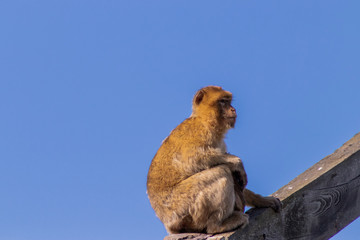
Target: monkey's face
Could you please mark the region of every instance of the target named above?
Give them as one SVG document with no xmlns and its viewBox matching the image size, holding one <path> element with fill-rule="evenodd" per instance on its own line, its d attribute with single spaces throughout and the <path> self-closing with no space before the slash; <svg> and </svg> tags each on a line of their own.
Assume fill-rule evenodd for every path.
<svg viewBox="0 0 360 240">
<path fill-rule="evenodd" d="M 221 117 L 223 122 L 227 128 L 233 128 L 235 125 L 237 115 L 236 112 L 235 108 L 231 105 L 231 96 L 227 96 L 220 98 L 217 103 L 220 114 L 220 118 Z"/>
<path fill-rule="evenodd" d="M 217 119 L 219 124 L 218 126 L 222 128 L 224 127 L 227 129 L 235 127 L 236 117 L 237 117 L 235 108 L 231 106 L 232 97 L 231 93 L 222 89 L 221 87 L 210 86 L 201 89 L 197 93 L 194 98 L 193 103 L 193 116 L 199 116 L 204 117 L 210 120 Z"/>
</svg>

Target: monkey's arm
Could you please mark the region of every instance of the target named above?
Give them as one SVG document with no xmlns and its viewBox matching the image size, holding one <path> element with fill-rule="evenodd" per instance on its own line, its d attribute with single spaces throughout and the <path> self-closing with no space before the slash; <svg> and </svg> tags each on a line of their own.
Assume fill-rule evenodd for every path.
<svg viewBox="0 0 360 240">
<path fill-rule="evenodd" d="M 228 166 L 230 170 L 235 171 L 240 171 L 242 175 L 246 176 L 241 159 L 239 157 L 226 153 L 222 152 L 221 149 L 215 148 L 209 148 L 205 149 L 199 148 L 201 149 L 191 150 L 184 153 L 181 155 L 182 161 L 177 162 L 180 163 L 182 168 L 187 174 L 191 175 L 198 172 L 220 165 L 224 164 Z"/>
<path fill-rule="evenodd" d="M 254 207 L 270 207 L 276 211 L 277 212 L 279 212 L 281 209 L 282 205 L 279 199 L 270 196 L 266 197 L 264 197 L 251 191 L 247 189 L 244 189 L 244 194 L 246 205 Z"/>
</svg>

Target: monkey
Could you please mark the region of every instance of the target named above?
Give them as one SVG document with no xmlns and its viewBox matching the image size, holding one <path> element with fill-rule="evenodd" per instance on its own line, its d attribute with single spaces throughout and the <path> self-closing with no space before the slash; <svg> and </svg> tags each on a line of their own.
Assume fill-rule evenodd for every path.
<svg viewBox="0 0 360 240">
<path fill-rule="evenodd" d="M 264 197 L 246 189 L 247 177 L 242 160 L 238 157 L 227 152 L 227 148 L 224 139 L 228 130 L 234 128 L 237 116 L 235 108 L 231 105 L 232 101 L 232 93 L 217 86 L 209 86 L 201 89 L 195 94 L 192 103 L 192 114 L 174 129 L 162 143 L 150 164 L 147 179 L 147 192 L 150 203 L 156 214 L 170 234 L 193 232 L 213 234 L 225 232 L 244 227 L 248 224 L 248 215 L 244 213 L 245 205 L 256 207 L 270 207 L 276 211 L 280 211 L 281 203 L 279 199 L 272 197 Z"/>
</svg>

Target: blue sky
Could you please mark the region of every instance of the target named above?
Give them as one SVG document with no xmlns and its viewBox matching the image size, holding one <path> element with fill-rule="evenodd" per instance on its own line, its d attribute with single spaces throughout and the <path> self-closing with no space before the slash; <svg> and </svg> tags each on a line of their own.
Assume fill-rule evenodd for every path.
<svg viewBox="0 0 360 240">
<path fill-rule="evenodd" d="M 270 194 L 340 146 L 360 130 L 359 92 L 360 84 L 360 28 L 359 1 L 308 1 L 125 1 L 33 0 L 29 1 L 3 0 L 0 4 L 0 157 L 0 240 L 102 240 L 137 239 L 160 240 L 167 234 L 151 208 L 146 195 L 146 176 L 150 162 L 161 142 L 174 127 L 191 114 L 191 98 L 199 88 L 209 85 L 219 85 L 232 92 L 239 117 L 235 129 L 229 132 L 226 140 L 229 151 L 243 159 L 249 178 L 249 188 L 264 195 Z M 360 233 L 360 222 L 359 219 L 332 239 L 355 239 Z"/>
</svg>

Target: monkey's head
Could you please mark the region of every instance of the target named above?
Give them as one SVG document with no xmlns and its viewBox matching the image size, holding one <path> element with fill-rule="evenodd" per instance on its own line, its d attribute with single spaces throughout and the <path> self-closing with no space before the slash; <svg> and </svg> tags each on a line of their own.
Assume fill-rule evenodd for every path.
<svg viewBox="0 0 360 240">
<path fill-rule="evenodd" d="M 229 92 L 224 90 L 220 87 L 216 86 L 209 86 L 201 89 L 195 94 L 193 101 L 193 109 L 192 116 L 197 117 L 208 120 L 210 122 L 216 121 L 217 127 L 221 127 L 227 129 L 234 128 L 237 116 L 235 108 L 231 104 L 232 98 L 232 94 Z"/>
</svg>

